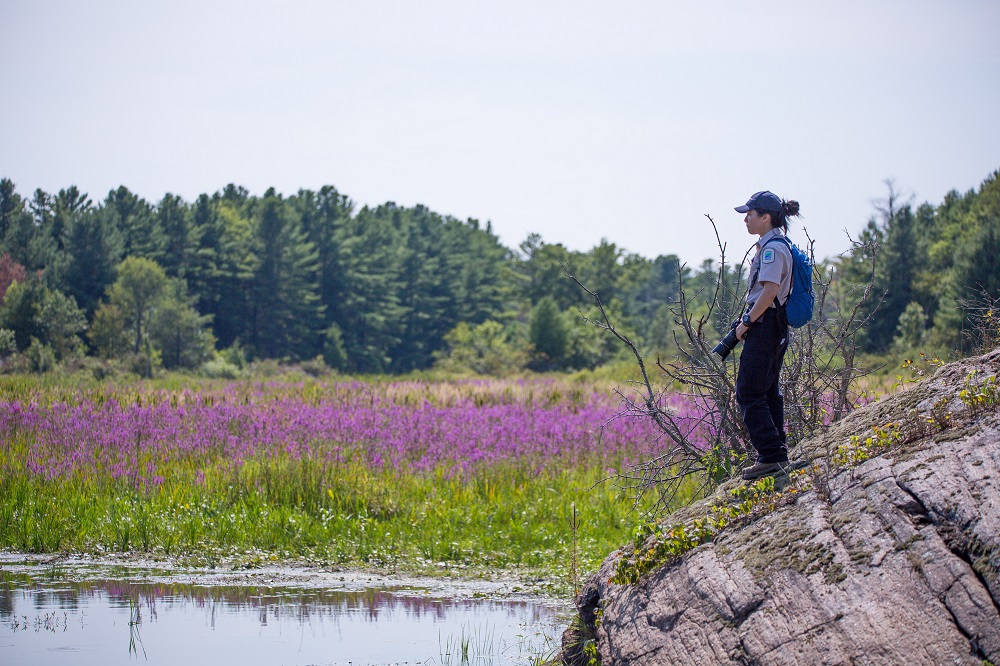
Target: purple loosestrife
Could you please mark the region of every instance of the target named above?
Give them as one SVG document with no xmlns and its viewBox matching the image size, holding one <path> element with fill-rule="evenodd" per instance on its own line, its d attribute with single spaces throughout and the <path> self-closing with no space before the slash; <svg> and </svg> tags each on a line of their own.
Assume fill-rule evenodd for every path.
<svg viewBox="0 0 1000 666">
<path fill-rule="evenodd" d="M 465 474 L 500 463 L 540 469 L 547 466 L 604 465 L 649 457 L 665 446 L 647 418 L 614 418 L 620 407 L 609 392 L 590 387 L 585 390 L 542 380 L 511 382 L 490 381 L 442 383 L 401 382 L 375 385 L 356 382 L 327 385 L 232 385 L 222 389 L 167 391 L 125 391 L 110 396 L 105 388 L 96 396 L 81 395 L 65 401 L 35 399 L 0 402 L 0 436 L 7 466 L 12 465 L 12 446 L 22 451 L 21 470 L 48 478 L 96 475 L 100 478 L 123 479 L 138 485 L 158 485 L 177 468 L 201 469 L 210 464 L 226 464 L 236 469 L 250 459 L 307 458 L 336 466 L 352 459 L 376 469 L 386 467 L 403 472 Z M 668 407 L 677 419 L 689 425 L 694 440 L 707 445 L 711 435 L 698 410 L 684 396 L 671 396 Z"/>
</svg>

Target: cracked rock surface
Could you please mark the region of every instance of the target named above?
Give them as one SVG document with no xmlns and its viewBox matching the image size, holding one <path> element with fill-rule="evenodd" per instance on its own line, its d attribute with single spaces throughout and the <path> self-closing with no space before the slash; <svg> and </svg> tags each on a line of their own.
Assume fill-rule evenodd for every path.
<svg viewBox="0 0 1000 666">
<path fill-rule="evenodd" d="M 611 554 L 584 587 L 576 601 L 582 620 L 592 628 L 603 665 L 629 665 L 730 663 L 771 665 L 858 664 L 1000 664 L 1000 412 L 971 417 L 957 396 L 970 370 L 977 369 L 985 376 L 1000 374 L 1000 351 L 949 365 L 921 384 L 857 411 L 799 447 L 798 455 L 812 462 L 813 487 L 771 513 L 737 529 L 725 529 L 715 540 L 642 577 L 636 584 L 622 586 L 609 583 L 619 552 Z M 923 435 L 851 469 L 829 465 L 830 453 L 853 436 L 869 436 L 872 428 L 927 412 L 942 397 L 955 417 L 948 428 L 929 426 Z M 684 510 L 688 516 L 697 515 L 699 504 Z M 573 649 L 564 649 L 564 658 L 572 664 Z M 595 609 L 602 609 L 601 621 L 594 627 Z M 573 643 L 571 629 L 563 642 Z"/>
</svg>

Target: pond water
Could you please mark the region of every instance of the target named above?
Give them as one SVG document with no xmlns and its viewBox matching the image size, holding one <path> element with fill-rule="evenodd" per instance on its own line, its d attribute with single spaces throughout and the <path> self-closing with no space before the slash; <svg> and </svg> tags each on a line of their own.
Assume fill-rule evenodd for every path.
<svg viewBox="0 0 1000 666">
<path fill-rule="evenodd" d="M 500 584 L 395 579 L 333 572 L 302 572 L 293 576 L 285 569 L 222 575 L 207 571 L 162 571 L 150 568 L 75 564 L 43 565 L 0 562 L 0 664 L 253 664 L 324 665 L 411 664 L 475 664 L 483 666 L 533 663 L 553 655 L 568 617 L 566 604 L 540 597 L 519 596 Z"/>
</svg>

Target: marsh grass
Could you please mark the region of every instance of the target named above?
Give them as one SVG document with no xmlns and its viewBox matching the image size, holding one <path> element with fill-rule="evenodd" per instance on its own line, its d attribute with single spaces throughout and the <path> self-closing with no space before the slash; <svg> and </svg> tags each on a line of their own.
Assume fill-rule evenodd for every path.
<svg viewBox="0 0 1000 666">
<path fill-rule="evenodd" d="M 180 474 L 153 488 L 135 488 L 125 481 L 97 477 L 47 480 L 7 471 L 0 480 L 0 545 L 26 552 L 143 552 L 173 556 L 206 554 L 229 557 L 245 556 L 247 565 L 276 559 L 299 558 L 345 565 L 406 566 L 419 568 L 516 567 L 539 568 L 572 581 L 572 565 L 590 569 L 629 535 L 637 519 L 610 486 L 600 484 L 603 466 L 567 470 L 556 463 L 540 471 L 508 463 L 458 478 L 442 468 L 429 475 L 387 470 L 375 471 L 358 464 L 318 469 L 309 460 L 279 459 L 252 461 L 234 473 L 224 462 L 200 471 L 204 480 L 195 482 L 195 474 Z M 574 532 L 571 519 L 574 503 L 580 528 Z"/>
<path fill-rule="evenodd" d="M 485 666 L 500 663 L 522 662 L 534 666 L 554 666 L 560 648 L 557 637 L 538 629 L 528 634 L 518 634 L 514 642 L 507 642 L 488 624 L 473 626 L 462 625 L 459 635 L 453 634 L 443 637 L 439 634 L 439 665 L 444 666 L 463 666 L 474 664 Z"/>
<path fill-rule="evenodd" d="M 0 401 L 17 407 L 8 418 L 0 448 L 0 548 L 26 552 L 139 553 L 211 564 L 252 567 L 279 561 L 302 560 L 335 566 L 401 569 L 416 573 L 459 572 L 477 575 L 519 570 L 529 578 L 542 577 L 561 592 L 573 590 L 581 571 L 593 570 L 610 551 L 629 539 L 646 506 L 632 507 L 605 478 L 628 463 L 638 446 L 650 446 L 632 431 L 622 431 L 615 445 L 597 433 L 603 421 L 593 402 L 603 389 L 588 378 L 459 382 L 350 382 L 345 386 L 308 381 L 296 384 L 228 383 L 221 382 L 111 385 L 93 382 L 53 382 L 46 378 L 0 377 Z M 430 465 L 403 457 L 389 464 L 373 465 L 369 444 L 312 440 L 243 447 L 243 441 L 254 436 L 255 413 L 280 419 L 297 405 L 355 404 L 369 400 L 394 409 L 447 408 L 471 418 L 498 406 L 517 406 L 511 413 L 528 415 L 513 437 L 525 440 L 524 452 L 467 463 L 459 454 Z M 184 427 L 165 441 L 152 441 L 155 423 L 115 439 L 94 424 L 66 430 L 48 426 L 77 407 L 99 419 L 104 411 L 143 415 L 188 411 L 188 423 L 217 409 L 246 415 L 230 423 L 241 444 L 238 461 L 224 444 L 189 444 Z M 576 443 L 561 450 L 549 444 L 559 431 L 533 432 L 533 419 L 558 412 L 570 428 L 593 427 L 594 435 L 571 434 Z M 694 500 L 699 485 L 695 479 L 677 501 Z M 84 449 L 86 463 L 61 463 Z M 33 426 L 20 416 L 35 408 Z"/>
<path fill-rule="evenodd" d="M 474 659 L 478 664 L 484 659 L 491 659 L 498 656 L 497 638 L 494 631 L 487 625 L 470 629 L 463 625 L 459 635 L 450 635 L 442 641 L 439 634 L 440 661 L 442 665 L 459 664 L 463 665 L 470 664 Z"/>
<path fill-rule="evenodd" d="M 523 570 L 546 577 L 554 587 L 572 588 L 581 571 L 593 570 L 607 554 L 629 539 L 645 507 L 634 508 L 611 484 L 603 483 L 613 469 L 626 465 L 629 453 L 597 445 L 554 454 L 547 449 L 466 466 L 458 459 L 416 468 L 405 462 L 373 466 L 363 447 L 339 447 L 337 456 L 321 455 L 332 443 L 311 443 L 314 453 L 274 446 L 257 448 L 236 462 L 223 447 L 207 446 L 193 453 L 182 446 L 167 449 L 132 439 L 135 474 L 123 474 L 96 462 L 53 475 L 32 470 L 27 463 L 42 449 L 59 450 L 40 434 L 12 421 L 0 449 L 0 548 L 29 552 L 138 553 L 247 567 L 294 559 L 333 565 L 402 569 L 415 572 L 486 572 Z M 371 387 L 371 392 L 392 398 L 393 404 L 476 405 L 517 404 L 566 410 L 580 409 L 594 389 L 577 381 L 545 381 L 536 383 L 392 384 Z M 175 391 L 137 386 L 69 385 L 7 379 L 0 384 L 0 399 L 23 405 L 138 405 L 139 411 L 158 405 L 192 409 L 219 399 L 218 383 Z M 302 403 L 329 401 L 331 389 L 318 383 L 267 389 L 284 400 L 289 394 Z M 245 386 L 227 394 L 228 406 L 254 399 L 274 405 L 271 393 L 253 397 L 262 387 Z M 156 467 L 156 483 L 142 477 L 144 470 Z M 699 486 L 692 480 L 689 496 Z"/>
<path fill-rule="evenodd" d="M 148 659 L 140 634 L 140 626 L 142 622 L 141 616 L 141 612 L 138 600 L 133 600 L 130 596 L 129 601 L 129 620 L 128 624 L 129 628 L 129 654 L 138 658 L 139 649 L 141 649 L 143 654 L 143 659 Z"/>
</svg>

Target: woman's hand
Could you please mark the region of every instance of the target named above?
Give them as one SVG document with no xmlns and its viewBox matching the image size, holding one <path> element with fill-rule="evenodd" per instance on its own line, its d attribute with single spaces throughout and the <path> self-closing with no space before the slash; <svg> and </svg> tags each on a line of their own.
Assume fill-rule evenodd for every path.
<svg viewBox="0 0 1000 666">
<path fill-rule="evenodd" d="M 747 332 L 750 329 L 741 322 L 738 325 L 736 329 L 736 338 L 742 341 Z"/>
</svg>

